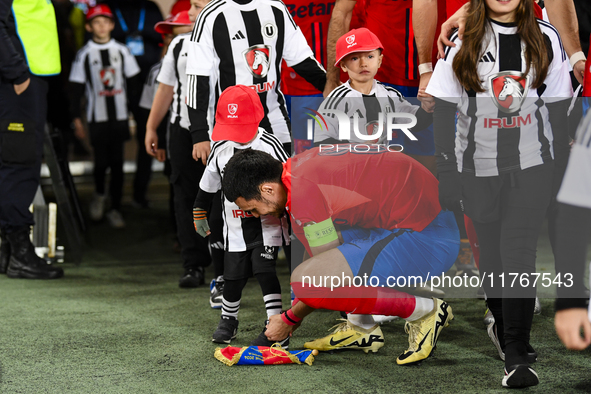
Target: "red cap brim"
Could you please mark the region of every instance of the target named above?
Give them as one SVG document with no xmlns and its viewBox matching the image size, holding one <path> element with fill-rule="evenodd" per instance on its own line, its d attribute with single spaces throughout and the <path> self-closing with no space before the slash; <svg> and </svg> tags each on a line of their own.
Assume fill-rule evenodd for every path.
<svg viewBox="0 0 591 394">
<path fill-rule="evenodd" d="M 256 135 L 258 131 L 258 123 L 256 124 L 232 125 L 227 125 L 216 123 L 213 129 L 211 139 L 215 142 L 225 140 L 233 141 L 239 143 L 247 143 L 251 141 Z"/>
<path fill-rule="evenodd" d="M 381 49 L 383 52 L 383 48 L 381 47 L 369 46 L 371 47 L 356 47 L 355 50 L 348 52 L 344 53 L 339 59 L 338 58 L 333 66 L 338 67 L 340 62 L 347 56 L 353 53 L 360 52 L 367 52 L 372 51 L 377 49 Z"/>
</svg>

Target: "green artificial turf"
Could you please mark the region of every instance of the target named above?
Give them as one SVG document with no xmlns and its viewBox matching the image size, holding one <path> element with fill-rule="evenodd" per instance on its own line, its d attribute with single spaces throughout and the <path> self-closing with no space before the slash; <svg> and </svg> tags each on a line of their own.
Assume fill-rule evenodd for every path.
<svg viewBox="0 0 591 394">
<path fill-rule="evenodd" d="M 165 197 L 152 196 L 153 208 L 146 211 L 124 207 L 128 227 L 124 230 L 111 230 L 107 223 L 90 224 L 84 260 L 80 266 L 65 263 L 65 278 L 53 281 L 16 280 L 0 277 L 0 393 L 375 393 L 473 393 L 506 392 L 501 386 L 503 364 L 488 337 L 483 322 L 484 302 L 476 299 L 450 299 L 456 319 L 442 332 L 435 354 L 419 366 L 404 367 L 396 365 L 394 358 L 409 345 L 402 320 L 384 324 L 385 345 L 377 354 L 349 351 L 319 355 L 313 365 L 255 366 L 226 366 L 212 356 L 217 345 L 211 342 L 211 335 L 218 323 L 220 312 L 209 307 L 209 286 L 188 290 L 178 288 L 178 278 L 182 272 L 179 254 L 172 253 L 172 239 Z M 577 353 L 566 351 L 558 340 L 553 327 L 553 299 L 542 299 L 543 313 L 534 317 L 531 342 L 540 355 L 535 367 L 541 381 L 539 386 L 522 390 L 526 392 L 562 393 L 591 392 L 591 351 Z M 258 283 L 251 279 L 243 292 L 239 332 L 232 345 L 243 346 L 258 335 L 266 318 Z M 318 311 L 306 319 L 291 341 L 291 349 L 301 349 L 305 341 L 324 336 L 339 316 L 336 312 Z M 542 237 L 539 254 L 540 270 L 551 270 L 552 260 L 547 238 Z M 282 260 L 277 268 L 283 288 L 284 306 L 289 302 L 288 268 Z M 214 275 L 210 267 L 207 273 L 208 282 Z"/>
</svg>

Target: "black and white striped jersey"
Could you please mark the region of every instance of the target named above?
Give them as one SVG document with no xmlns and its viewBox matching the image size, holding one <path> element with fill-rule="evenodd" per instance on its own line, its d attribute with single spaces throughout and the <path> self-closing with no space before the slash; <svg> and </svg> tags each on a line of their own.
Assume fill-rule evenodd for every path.
<svg viewBox="0 0 591 394">
<path fill-rule="evenodd" d="M 313 54 L 304 36 L 294 22 L 284 3 L 279 0 L 255 0 L 238 2 L 231 0 L 213 0 L 201 12 L 196 22 L 191 38 L 191 43 L 188 54 L 187 71 L 189 84 L 187 98 L 188 107 L 198 109 L 197 76 L 207 76 L 214 87 L 211 91 L 216 103 L 220 94 L 228 87 L 240 84 L 252 87 L 259 95 L 265 111 L 265 116 L 259 125 L 274 135 L 283 143 L 291 142 L 289 120 L 284 97 L 280 90 L 280 71 L 282 58 L 290 66 L 297 65 L 307 59 L 314 59 Z M 314 60 L 314 67 L 324 70 L 318 62 Z"/>
<path fill-rule="evenodd" d="M 364 94 L 352 88 L 349 81 L 333 90 L 322 103 L 318 109 L 318 111 L 326 122 L 314 123 L 314 143 L 325 141 L 343 140 L 339 134 L 339 125 L 338 118 L 326 110 L 338 110 L 348 115 L 350 119 L 350 138 L 344 142 L 371 144 L 382 144 L 388 139 L 385 125 L 387 113 L 405 113 L 415 115 L 420 107 L 409 103 L 398 90 L 374 80 L 373 86 L 369 94 Z M 379 127 L 380 113 L 382 113 L 382 130 L 379 138 L 360 139 L 354 130 L 354 122 L 355 114 L 358 119 L 356 129 L 360 134 L 365 136 L 376 135 Z M 398 137 L 399 130 L 393 130 L 392 140 Z M 409 119 L 396 120 L 396 123 L 408 123 Z"/>
<path fill-rule="evenodd" d="M 227 200 L 222 193 L 222 213 L 224 221 L 224 242 L 225 250 L 232 252 L 239 252 L 248 250 L 258 246 L 281 246 L 284 241 L 289 245 L 289 238 L 287 216 L 280 219 L 270 216 L 263 216 L 259 219 L 255 217 L 249 212 L 241 210 L 236 204 Z M 214 142 L 206 168 L 199 185 L 200 189 L 208 193 L 214 193 L 222 189 L 222 179 L 225 166 L 232 156 L 239 150 L 250 148 L 268 153 L 281 162 L 285 162 L 289 156 L 284 150 L 280 141 L 274 136 L 259 128 L 256 138 L 248 144 L 240 144 L 229 140 Z"/>
<path fill-rule="evenodd" d="M 124 45 L 112 39 L 104 44 L 98 44 L 91 40 L 79 50 L 73 63 L 69 78 L 70 82 L 85 84 L 85 93 L 87 100 L 87 122 L 123 121 L 128 119 L 128 108 L 127 103 L 126 80 L 138 74 L 140 69 L 134 57 Z"/>
<path fill-rule="evenodd" d="M 574 143 L 572 147 L 566 172 L 559 192 L 557 198 L 559 202 L 580 207 L 591 209 L 591 110 L 589 110 L 578 128 Z"/>
<path fill-rule="evenodd" d="M 534 72 L 533 68 L 525 75 L 526 66 L 523 50 L 524 44 L 520 39 L 515 26 L 490 20 L 482 45 L 481 59 L 478 65 L 478 73 L 486 92 L 480 93 L 466 90 L 461 86 L 452 69 L 453 60 L 461 45 L 456 32 L 451 38 L 457 45 L 447 49 L 445 58 L 438 61 L 426 91 L 435 97 L 457 104 L 458 113 L 455 151 L 459 172 L 472 172 L 477 176 L 495 176 L 501 173 L 524 169 L 541 164 L 553 159 L 552 132 L 546 104 L 572 97 L 572 89 L 569 74 L 569 64 L 558 33 L 552 25 L 540 20 L 538 24 L 549 46 L 548 53 L 550 64 L 544 84 L 538 90 L 530 87 Z"/>
<path fill-rule="evenodd" d="M 150 110 L 152 107 L 153 100 L 155 95 L 158 88 L 159 82 L 156 80 L 161 68 L 162 62 L 163 61 L 159 61 L 151 67 L 150 71 L 149 71 L 143 86 L 140 98 L 139 105 L 142 108 Z"/>
<path fill-rule="evenodd" d="M 180 122 L 180 126 L 186 129 L 190 128 L 190 121 L 185 100 L 187 95 L 187 76 L 186 72 L 187 64 L 190 33 L 186 33 L 177 36 L 172 40 L 162 61 L 162 66 L 157 78 L 158 82 L 174 87 L 173 101 L 170 110 L 170 123 Z M 213 119 L 213 109 L 211 105 L 208 114 L 208 120 Z"/>
</svg>

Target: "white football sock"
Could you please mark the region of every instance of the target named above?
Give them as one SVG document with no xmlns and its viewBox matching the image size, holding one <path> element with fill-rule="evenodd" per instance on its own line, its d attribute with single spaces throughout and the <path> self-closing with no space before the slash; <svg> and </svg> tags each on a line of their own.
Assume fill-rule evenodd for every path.
<svg viewBox="0 0 591 394">
<path fill-rule="evenodd" d="M 350 323 L 354 325 L 367 330 L 370 329 L 375 326 L 376 323 L 374 321 L 373 316 L 369 315 L 353 314 L 348 314 L 347 317 Z"/>
<path fill-rule="evenodd" d="M 419 319 L 425 316 L 433 311 L 434 307 L 434 302 L 432 298 L 415 297 L 416 303 L 415 308 L 413 312 L 406 320 L 411 322 Z"/>
</svg>

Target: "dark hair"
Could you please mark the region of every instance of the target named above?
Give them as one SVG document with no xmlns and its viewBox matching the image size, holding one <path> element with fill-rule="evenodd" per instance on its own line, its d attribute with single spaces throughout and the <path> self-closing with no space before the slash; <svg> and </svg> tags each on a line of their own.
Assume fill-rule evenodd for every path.
<svg viewBox="0 0 591 394">
<path fill-rule="evenodd" d="M 242 197 L 246 200 L 262 200 L 260 189 L 260 185 L 264 183 L 271 182 L 281 183 L 281 177 L 283 170 L 282 163 L 274 158 L 269 154 L 264 152 L 250 149 L 245 149 L 235 154 L 228 162 L 224 168 L 222 185 L 225 197 L 231 202 L 235 202 L 237 198 Z"/>
<path fill-rule="evenodd" d="M 462 44 L 453 61 L 453 70 L 461 85 L 468 90 L 472 90 L 476 92 L 485 92 L 476 69 L 483 54 L 482 43 L 487 29 L 487 25 L 491 23 L 487 17 L 485 0 L 471 0 Z M 537 88 L 542 85 L 547 75 L 549 64 L 547 41 L 540 29 L 534 13 L 533 0 L 521 0 L 515 11 L 515 20 L 518 35 L 525 43 L 525 60 L 526 66 L 525 75 L 529 73 L 531 66 L 535 71 L 535 78 L 532 82 L 532 88 Z"/>
</svg>

